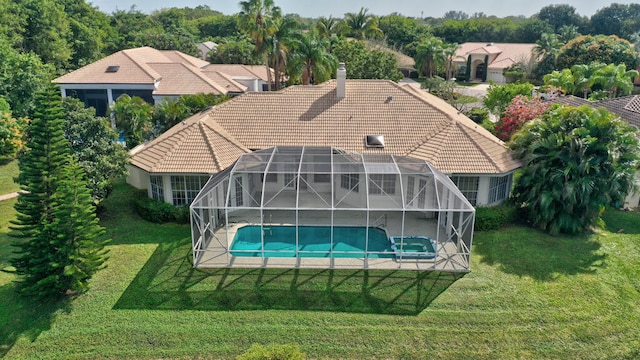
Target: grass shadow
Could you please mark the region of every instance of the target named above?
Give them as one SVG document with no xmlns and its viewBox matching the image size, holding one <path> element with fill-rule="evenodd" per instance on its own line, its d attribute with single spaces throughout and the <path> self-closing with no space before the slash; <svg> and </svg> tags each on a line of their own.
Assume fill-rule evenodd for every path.
<svg viewBox="0 0 640 360">
<path fill-rule="evenodd" d="M 0 358 L 5 356 L 10 350 L 18 339 L 25 336 L 31 342 L 35 341 L 41 333 L 50 329 L 57 313 L 61 311 L 70 312 L 71 303 L 69 299 L 64 299 L 50 302 L 46 301 L 37 301 L 31 298 L 21 296 L 16 292 L 14 284 L 11 283 L 0 286 L 0 297 L 3 301 L 0 307 L 0 341 Z"/>
<path fill-rule="evenodd" d="M 407 315 L 416 315 L 428 307 L 431 302 L 463 275 L 440 272 L 301 269 L 193 269 L 190 257 L 190 244 L 187 238 L 177 242 L 160 244 L 156 250 L 115 304 L 114 309 L 193 310 L 229 311 L 248 310 L 294 310 Z"/>
<path fill-rule="evenodd" d="M 537 230 L 522 226 L 512 226 L 495 231 L 481 232 L 476 232 L 473 244 L 473 252 L 481 257 L 481 262 L 493 266 L 497 265 L 500 270 L 506 273 L 522 276 L 527 276 L 537 280 L 546 281 L 553 281 L 559 274 L 572 275 L 595 272 L 597 268 L 605 265 L 606 255 L 600 252 L 601 245 L 594 236 L 587 235 L 571 236 L 552 236 Z"/>
</svg>

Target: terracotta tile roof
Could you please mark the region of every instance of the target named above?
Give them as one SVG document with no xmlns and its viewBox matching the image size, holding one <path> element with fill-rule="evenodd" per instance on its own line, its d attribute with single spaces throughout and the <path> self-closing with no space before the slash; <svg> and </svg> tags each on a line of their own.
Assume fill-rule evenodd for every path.
<svg viewBox="0 0 640 360">
<path fill-rule="evenodd" d="M 159 84 L 157 89 L 152 93 L 155 95 L 178 95 L 204 93 L 225 94 L 229 91 L 226 87 L 217 83 L 197 68 L 183 63 L 148 63 L 149 66 L 163 75 L 162 80 Z"/>
<path fill-rule="evenodd" d="M 161 75 L 147 66 L 147 62 L 169 62 L 168 58 L 158 51 L 149 47 L 138 48 L 120 51 L 79 69 L 57 78 L 52 82 L 63 84 L 92 84 L 96 83 L 117 84 L 153 84 L 156 80 L 160 79 Z M 108 66 L 120 66 L 116 72 L 107 72 Z"/>
<path fill-rule="evenodd" d="M 148 46 L 120 51 L 58 78 L 52 81 L 61 84 L 130 84 L 156 86 L 153 95 L 174 95 L 193 94 L 203 92 L 207 93 L 226 94 L 230 91 L 237 93 L 246 91 L 246 87 L 232 80 L 223 74 L 210 74 L 211 70 L 202 69 L 210 64 L 205 61 L 178 51 L 156 50 Z M 107 71 L 108 66 L 118 66 L 117 70 L 112 72 Z"/>
<path fill-rule="evenodd" d="M 411 156 L 429 161 L 444 172 L 452 173 L 493 174 L 509 172 L 520 166 L 502 142 L 442 100 L 419 89 L 381 80 L 348 80 L 346 84 L 346 97 L 341 99 L 336 98 L 336 81 L 332 80 L 316 86 L 295 86 L 276 92 L 247 93 L 194 116 L 187 121 L 219 130 L 215 133 L 228 140 L 236 148 L 261 149 L 276 146 L 332 146 L 361 153 L 387 153 Z M 199 153 L 195 147 L 203 147 L 197 140 L 181 141 L 177 147 L 175 138 L 188 138 L 181 133 L 190 127 L 176 125 L 170 132 L 151 142 L 148 147 L 162 150 L 145 153 L 146 163 L 155 163 L 169 156 L 172 151 Z M 385 139 L 385 148 L 370 148 L 365 146 L 365 136 L 383 134 Z M 216 155 L 222 158 L 229 155 L 228 164 L 238 158 L 232 150 L 224 155 L 219 151 Z M 183 168 L 192 168 L 195 157 L 184 157 Z M 141 152 L 132 157 L 133 165 L 139 164 Z M 188 150 L 176 149 L 187 146 Z"/>
<path fill-rule="evenodd" d="M 178 63 L 185 63 L 198 68 L 202 68 L 210 64 L 210 63 L 206 61 L 178 51 L 172 50 L 163 50 L 159 51 L 168 58 L 171 62 Z"/>
<path fill-rule="evenodd" d="M 267 71 L 265 66 L 261 65 L 253 65 L 231 64 L 210 64 L 203 68 L 206 70 L 215 71 L 225 73 L 233 78 L 238 77 L 255 78 L 260 79 L 264 81 L 268 81 Z M 271 70 L 272 74 L 273 77 L 273 70 Z"/>
<path fill-rule="evenodd" d="M 248 88 L 244 85 L 239 83 L 232 79 L 230 75 L 223 73 L 219 71 L 209 70 L 205 69 L 200 71 L 214 81 L 216 83 L 225 88 L 228 92 L 233 93 L 242 93 L 246 92 Z"/>
<path fill-rule="evenodd" d="M 231 137 L 225 130 L 215 123 L 208 124 L 198 119 L 196 115 L 175 126 L 153 141 L 141 147 L 137 148 L 131 159 L 131 164 L 151 173 L 196 173 L 211 174 L 219 172 L 230 166 L 241 155 L 251 151 Z"/>
<path fill-rule="evenodd" d="M 488 55 L 497 54 L 497 57 L 491 61 L 488 67 L 495 69 L 504 69 L 520 61 L 528 61 L 532 55 L 532 50 L 535 48 L 536 44 L 514 43 L 498 43 L 476 42 L 468 42 L 460 45 L 456 54 L 456 58 L 460 61 L 467 58 L 470 54 L 484 54 Z"/>
</svg>

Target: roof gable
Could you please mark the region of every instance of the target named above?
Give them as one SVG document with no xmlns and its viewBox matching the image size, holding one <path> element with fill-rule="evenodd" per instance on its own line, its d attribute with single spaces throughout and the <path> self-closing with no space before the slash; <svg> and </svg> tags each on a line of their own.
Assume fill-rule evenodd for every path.
<svg viewBox="0 0 640 360">
<path fill-rule="evenodd" d="M 251 151 L 233 139 L 226 131 L 215 124 L 206 124 L 192 117 L 175 126 L 155 140 L 137 149 L 131 159 L 131 164 L 151 173 L 206 173 L 211 174 L 219 172 L 230 166 L 239 156 Z"/>
</svg>

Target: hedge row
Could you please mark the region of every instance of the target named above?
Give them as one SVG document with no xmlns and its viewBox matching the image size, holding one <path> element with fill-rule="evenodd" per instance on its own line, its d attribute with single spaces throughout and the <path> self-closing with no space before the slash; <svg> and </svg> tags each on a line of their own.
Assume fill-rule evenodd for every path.
<svg viewBox="0 0 640 360">
<path fill-rule="evenodd" d="M 480 207 L 476 208 L 476 213 L 474 230 L 481 231 L 496 230 L 501 228 L 516 221 L 518 216 L 517 209 L 514 205 L 506 204 L 492 207 Z"/>
<path fill-rule="evenodd" d="M 148 221 L 158 223 L 175 222 L 181 224 L 188 224 L 190 220 L 189 206 L 175 206 L 165 202 L 149 198 L 145 189 L 137 194 L 133 201 L 134 210 L 144 219 Z"/>
</svg>

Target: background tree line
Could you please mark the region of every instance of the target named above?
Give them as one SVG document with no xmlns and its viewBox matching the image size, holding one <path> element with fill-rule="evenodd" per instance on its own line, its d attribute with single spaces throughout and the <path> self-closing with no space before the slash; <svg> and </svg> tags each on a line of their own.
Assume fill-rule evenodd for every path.
<svg viewBox="0 0 640 360">
<path fill-rule="evenodd" d="M 589 18 L 578 14 L 574 7 L 566 4 L 545 6 L 532 17 L 514 16 L 500 18 L 482 13 L 468 14 L 458 11 L 449 11 L 442 17 L 409 18 L 396 13 L 377 17 L 364 9 L 346 14 L 341 18 L 305 18 L 295 14 L 282 14 L 279 8 L 274 13 L 264 12 L 267 27 L 258 38 L 246 19 L 256 9 L 267 10 L 277 8 L 273 1 L 242 1 L 237 14 L 225 15 L 204 5 L 193 8 L 166 8 L 146 14 L 134 7 L 105 14 L 85 0 L 0 0 L 0 93 L 7 100 L 15 116 L 28 116 L 33 110 L 33 94 L 56 76 L 78 68 L 120 50 L 141 46 L 177 50 L 197 56 L 196 42 L 213 41 L 219 44 L 218 50 L 210 54 L 210 61 L 220 63 L 266 64 L 265 51 L 270 53 L 268 63 L 282 70 L 283 76 L 273 79 L 274 83 L 286 78 L 299 83 L 327 78 L 327 67 L 317 66 L 317 74 L 308 74 L 318 61 L 314 59 L 303 60 L 301 53 L 307 52 L 307 57 L 319 55 L 318 47 L 325 46 L 327 54 L 347 38 L 376 40 L 412 57 L 416 56 L 419 44 L 432 43 L 434 36 L 447 46 L 472 41 L 550 43 L 542 36 L 554 33 L 562 43 L 566 43 L 579 35 L 613 35 L 637 43 L 640 26 L 640 4 L 612 4 L 599 10 Z M 377 64 L 372 74 L 366 73 L 357 76 L 397 78 L 387 67 L 392 60 L 385 58 Z M 538 74 L 538 78 L 554 69 L 549 67 Z M 385 55 L 377 53 L 366 57 L 375 59 Z M 358 59 L 339 58 L 334 60 L 353 62 Z M 326 56 L 324 61 L 335 62 Z"/>
</svg>

